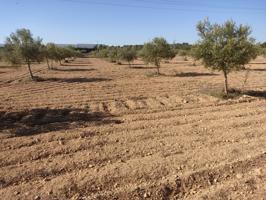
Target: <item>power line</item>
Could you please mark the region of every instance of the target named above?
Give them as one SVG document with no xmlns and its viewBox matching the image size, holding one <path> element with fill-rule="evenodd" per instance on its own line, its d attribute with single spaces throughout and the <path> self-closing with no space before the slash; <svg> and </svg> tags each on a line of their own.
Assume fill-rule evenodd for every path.
<svg viewBox="0 0 266 200">
<path fill-rule="evenodd" d="M 213 8 L 221 9 L 236 10 L 249 10 L 266 12 L 266 8 L 262 8 L 248 7 L 241 7 L 217 5 L 212 4 L 208 3 L 203 3 L 205 2 L 200 1 L 196 3 L 192 1 L 186 0 L 188 1 L 180 0 L 175 1 L 171 0 L 131 0 L 137 2 L 141 2 L 154 3 L 154 2 L 161 5 L 171 5 L 180 6 L 180 3 L 185 3 L 185 4 L 189 3 L 193 3 L 194 6 L 206 7 Z"/>
<path fill-rule="evenodd" d="M 82 4 L 98 5 L 107 6 L 118 7 L 139 8 L 143 9 L 164 10 L 180 11 L 187 12 L 215 12 L 220 12 L 245 11 L 245 12 L 249 11 L 251 12 L 266 13 L 266 8 L 252 8 L 234 7 L 214 6 L 215 5 L 210 6 L 206 4 L 203 8 L 204 9 L 194 8 L 190 8 L 180 7 L 181 6 L 175 3 L 179 3 L 175 1 L 172 1 L 168 0 L 168 1 L 165 0 L 167 3 L 157 0 L 157 3 L 152 2 L 147 0 L 141 0 L 141 2 L 142 3 L 149 3 L 154 4 L 151 6 L 146 4 L 129 4 L 119 3 L 107 2 L 101 1 L 101 2 L 78 0 L 60 0 L 58 1 L 65 2 L 75 3 Z M 217 9 L 219 10 L 207 10 L 210 9 L 214 9 L 212 8 Z M 170 7 L 162 7 L 160 6 L 172 6 Z M 133 0 L 139 2 L 140 2 L 140 0 Z M 155 4 L 159 5 L 160 7 L 157 7 Z M 172 7 L 174 6 L 180 6 L 178 7 Z M 185 2 L 183 1 L 178 1 L 181 2 Z"/>
</svg>

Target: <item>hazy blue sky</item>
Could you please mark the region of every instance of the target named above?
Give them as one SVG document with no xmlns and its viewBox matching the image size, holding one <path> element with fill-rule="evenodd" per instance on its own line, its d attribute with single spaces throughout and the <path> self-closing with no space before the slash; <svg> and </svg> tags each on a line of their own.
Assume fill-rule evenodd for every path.
<svg viewBox="0 0 266 200">
<path fill-rule="evenodd" d="M 251 26 L 253 30 L 253 36 L 258 41 L 266 41 L 266 0 L 0 0 L 0 43 L 4 43 L 6 36 L 17 29 L 23 27 L 28 28 L 33 32 L 34 36 L 39 36 L 43 38 L 44 42 L 69 43 L 86 43 L 125 44 L 131 44 L 142 43 L 156 36 L 163 36 L 170 42 L 194 42 L 198 39 L 195 27 L 198 21 L 208 17 L 213 22 L 222 22 L 228 19 L 232 19 L 239 23 L 247 24 Z"/>
</svg>

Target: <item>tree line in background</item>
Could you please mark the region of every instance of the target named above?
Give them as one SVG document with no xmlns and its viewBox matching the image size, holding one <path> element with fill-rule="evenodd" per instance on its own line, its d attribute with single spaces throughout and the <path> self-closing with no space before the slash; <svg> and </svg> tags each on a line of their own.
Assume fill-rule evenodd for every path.
<svg viewBox="0 0 266 200">
<path fill-rule="evenodd" d="M 200 60 L 206 68 L 222 72 L 224 77 L 224 92 L 228 95 L 228 74 L 233 71 L 237 71 L 242 69 L 253 59 L 260 55 L 266 56 L 266 43 L 257 44 L 251 36 L 251 30 L 249 26 L 239 25 L 230 20 L 222 24 L 213 24 L 207 19 L 198 23 L 197 29 L 200 39 L 196 44 L 192 45 L 186 43 L 178 44 L 170 44 L 163 38 L 155 38 L 151 41 L 141 45 L 110 46 L 102 45 L 98 45 L 96 50 L 90 53 L 90 56 L 107 59 L 111 62 L 121 64 L 121 61 L 127 62 L 131 68 L 134 60 L 138 58 L 143 60 L 147 64 L 153 64 L 156 68 L 157 75 L 160 75 L 160 70 L 161 62 L 172 59 L 177 55 L 182 56 L 186 62 L 188 56 L 195 61 Z M 40 38 L 34 38 L 29 30 L 25 29 L 19 29 L 8 37 L 4 47 L 0 53 L 0 59 L 7 61 L 14 65 L 18 65 L 27 64 L 31 78 L 34 79 L 31 69 L 31 63 L 45 61 L 49 69 L 53 69 L 53 62 L 57 62 L 61 63 L 65 58 L 80 56 L 81 54 L 72 47 L 61 47 L 52 43 L 44 45 Z"/>
<path fill-rule="evenodd" d="M 152 49 L 149 49 L 150 43 L 153 43 L 153 45 L 160 44 L 158 48 L 154 49 L 163 48 L 160 53 L 165 54 L 164 50 L 165 51 L 172 56 L 166 56 L 165 59 L 170 59 L 175 56 L 178 55 L 184 57 L 184 60 L 187 60 L 187 57 L 192 55 L 192 47 L 194 46 L 187 43 L 168 44 L 167 41 L 163 38 L 154 38 L 152 42 L 146 43 L 143 45 L 132 45 L 116 46 L 98 45 L 97 49 L 89 54 L 93 57 L 103 58 L 108 60 L 111 62 L 119 64 L 122 62 L 120 61 L 126 61 L 131 66 L 132 62 L 137 58 L 145 59 L 146 58 L 148 59 L 147 55 L 147 51 L 153 52 L 152 51 Z M 147 64 L 147 59 L 146 62 Z"/>
</svg>

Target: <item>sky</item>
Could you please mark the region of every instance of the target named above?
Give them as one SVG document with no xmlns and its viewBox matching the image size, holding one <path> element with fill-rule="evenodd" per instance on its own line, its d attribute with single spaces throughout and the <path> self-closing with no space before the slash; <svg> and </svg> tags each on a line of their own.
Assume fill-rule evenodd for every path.
<svg viewBox="0 0 266 200">
<path fill-rule="evenodd" d="M 40 36 L 45 43 L 49 42 L 69 44 L 85 43 L 96 44 L 120 45 L 129 44 L 141 44 L 151 40 L 155 37 L 164 37 L 170 42 L 182 43 L 183 42 L 194 43 L 199 39 L 195 28 L 198 21 L 202 20 L 207 17 L 213 22 L 222 23 L 230 18 L 239 23 L 251 26 L 253 31 L 252 36 L 259 42 L 266 42 L 266 0 L 0 0 L 0 43 L 4 43 L 6 37 L 20 28 L 25 28 L 30 29 L 35 37 Z"/>
</svg>

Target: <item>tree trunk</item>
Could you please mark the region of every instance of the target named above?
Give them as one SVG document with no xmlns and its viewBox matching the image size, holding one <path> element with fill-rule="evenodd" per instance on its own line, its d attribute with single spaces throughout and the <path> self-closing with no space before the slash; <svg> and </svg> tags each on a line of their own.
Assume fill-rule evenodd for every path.
<svg viewBox="0 0 266 200">
<path fill-rule="evenodd" d="M 228 83 L 227 72 L 225 71 L 223 71 L 224 77 L 224 91 L 227 96 L 228 94 Z"/>
<path fill-rule="evenodd" d="M 157 64 L 157 75 L 160 75 L 160 69 L 159 71 L 160 67 L 159 64 L 158 66 Z"/>
<path fill-rule="evenodd" d="M 46 60 L 49 71 L 51 68 L 50 67 L 49 60 L 46 56 Z"/>
<path fill-rule="evenodd" d="M 33 73 L 32 73 L 30 64 L 31 64 L 29 60 L 27 60 L 28 69 L 32 80 L 34 80 L 34 78 Z"/>
<path fill-rule="evenodd" d="M 131 64 L 132 63 L 128 62 L 130 68 L 131 68 Z"/>
<path fill-rule="evenodd" d="M 159 61 L 156 60 L 155 63 L 157 70 L 157 75 L 160 75 L 160 65 Z"/>
<path fill-rule="evenodd" d="M 53 69 L 53 63 L 54 63 L 52 59 L 51 61 L 51 69 Z"/>
<path fill-rule="evenodd" d="M 60 59 L 59 61 L 60 67 L 62 64 L 61 60 Z"/>
</svg>

